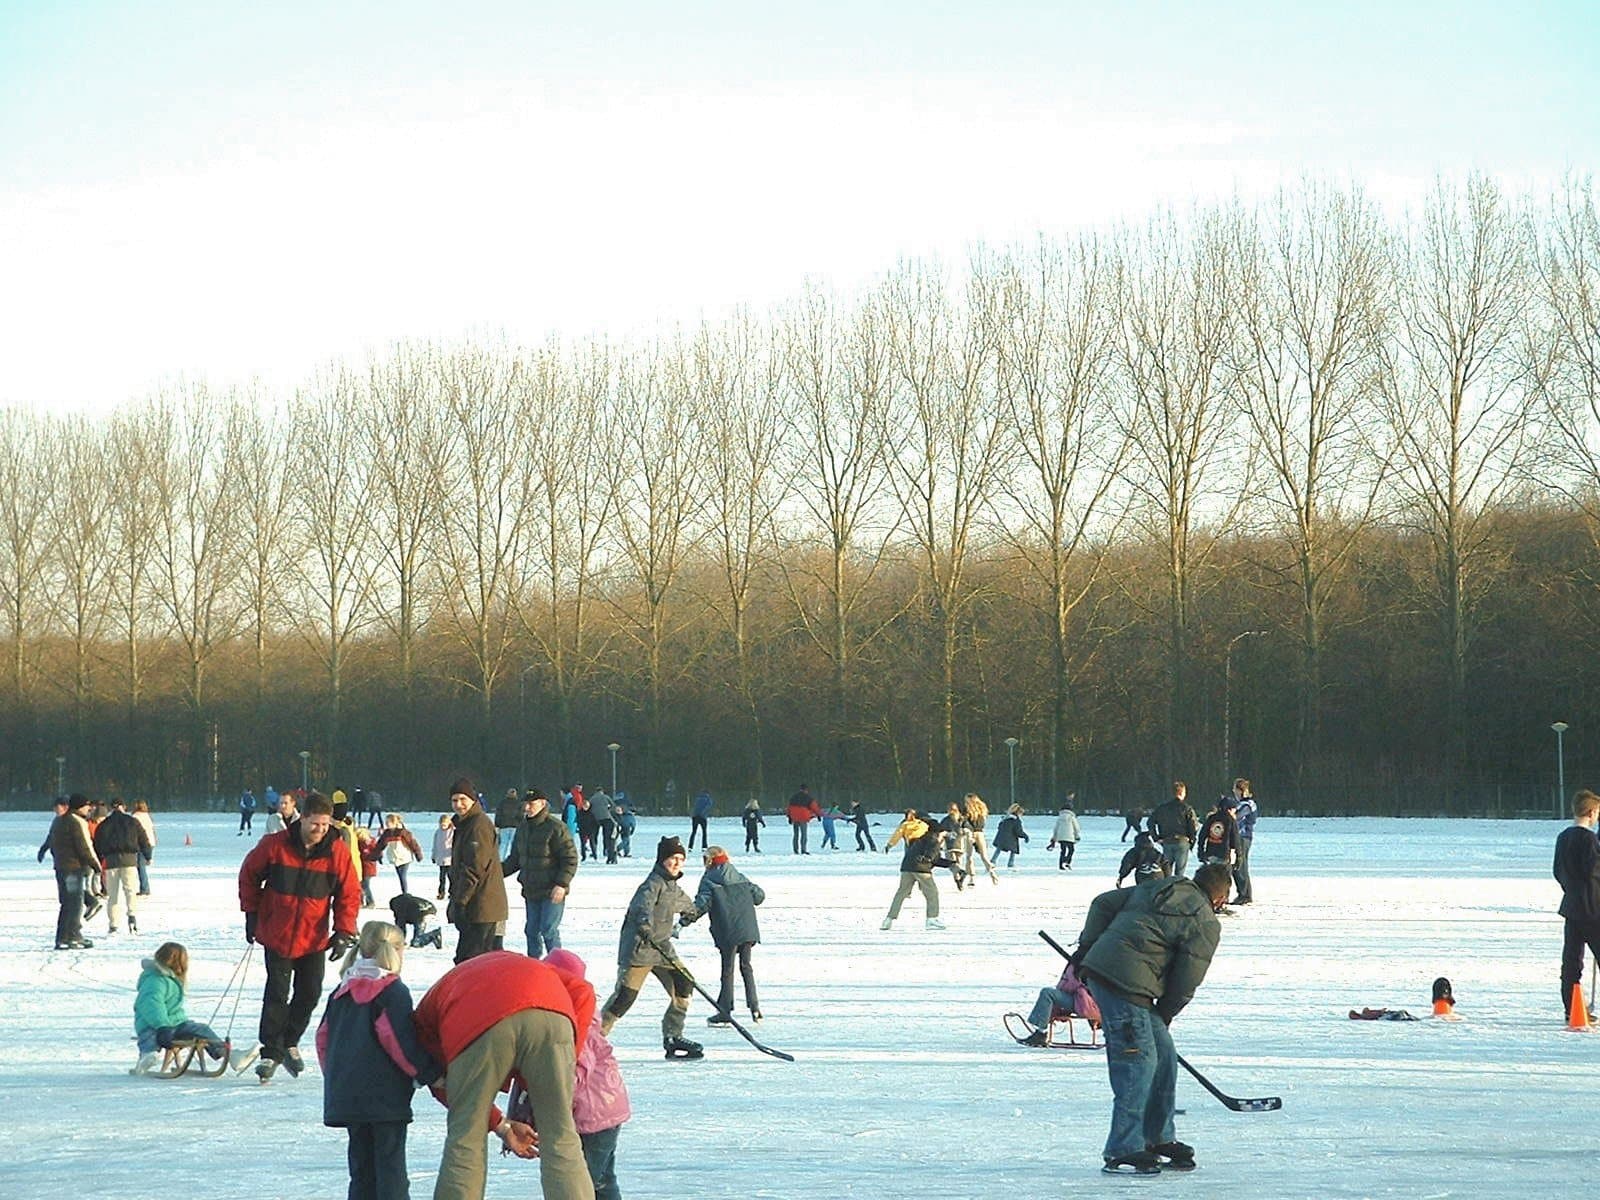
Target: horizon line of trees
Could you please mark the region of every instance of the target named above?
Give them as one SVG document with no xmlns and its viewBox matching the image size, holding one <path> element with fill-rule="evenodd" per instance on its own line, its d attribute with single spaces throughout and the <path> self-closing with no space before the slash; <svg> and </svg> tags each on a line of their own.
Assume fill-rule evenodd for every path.
<svg viewBox="0 0 1600 1200">
<path fill-rule="evenodd" d="M 304 748 L 316 780 L 426 798 L 463 768 L 491 785 L 610 781 L 609 741 L 621 742 L 620 782 L 639 798 L 701 787 L 780 798 L 802 779 L 837 797 L 932 797 L 969 786 L 1008 799 L 1014 746 L 1018 798 L 1052 804 L 1072 789 L 1092 808 L 1159 799 L 1176 775 L 1201 799 L 1243 773 L 1284 808 L 1321 811 L 1556 810 L 1552 719 L 1572 724 L 1568 778 L 1582 777 L 1600 556 L 1600 219 L 1588 180 L 1542 202 L 1514 202 L 1478 177 L 1439 185 L 1414 221 L 1387 223 L 1359 191 L 1308 183 L 1256 208 L 1225 204 L 1131 228 L 975 255 L 959 271 L 911 261 L 857 298 L 810 288 L 788 305 L 641 344 L 404 344 L 362 363 L 334 363 L 287 399 L 181 381 L 98 420 L 0 409 L 0 724 L 5 792 L 52 792 L 60 774 L 72 785 L 170 799 L 297 783 Z"/>
</svg>

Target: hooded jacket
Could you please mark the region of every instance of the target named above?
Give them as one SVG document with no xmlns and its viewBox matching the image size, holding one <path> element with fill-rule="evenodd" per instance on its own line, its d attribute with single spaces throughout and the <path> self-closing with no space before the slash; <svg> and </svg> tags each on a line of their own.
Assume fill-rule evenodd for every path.
<svg viewBox="0 0 1600 1200">
<path fill-rule="evenodd" d="M 613 1049 L 601 1030 L 600 1022 L 592 1022 L 578 1053 L 573 1101 L 574 1124 L 581 1136 L 614 1128 L 628 1120 L 631 1115 L 630 1102 Z M 550 953 L 544 961 L 558 971 L 584 979 L 586 969 L 582 959 L 570 950 L 558 949 Z"/>
<path fill-rule="evenodd" d="M 1205 976 L 1220 939 L 1220 927 L 1209 898 L 1192 879 L 1178 878 L 1155 885 L 1104 892 L 1091 903 L 1075 957 L 1085 972 L 1135 1003 L 1152 1005 L 1169 1024 L 1188 1003 Z"/>
<path fill-rule="evenodd" d="M 283 957 L 296 958 L 328 947 L 330 916 L 334 931 L 355 936 L 360 903 L 360 877 L 343 838 L 333 829 L 309 851 L 302 843 L 299 822 L 281 832 L 264 836 L 244 859 L 239 872 L 239 899 L 242 912 L 257 914 L 256 938 L 264 947 Z"/>
<path fill-rule="evenodd" d="M 155 1031 L 180 1025 L 187 1019 L 184 1007 L 184 989 L 182 984 L 169 969 L 150 956 L 141 961 L 142 972 L 137 984 L 137 992 L 133 1008 L 135 1033 L 143 1039 L 146 1034 L 154 1035 Z"/>
<path fill-rule="evenodd" d="M 905 846 L 900 869 L 904 872 L 931 874 L 940 856 L 940 832 L 926 815 L 920 812 L 914 812 L 907 816 L 891 835 L 885 844 L 886 852 L 903 840 Z"/>
<path fill-rule="evenodd" d="M 646 937 L 663 946 L 670 946 L 674 916 L 685 926 L 703 914 L 681 887 L 677 879 L 669 875 L 659 861 L 636 890 L 625 916 L 619 939 L 619 966 L 624 970 L 631 966 L 665 966 L 670 962 Z"/>
<path fill-rule="evenodd" d="M 765 899 L 764 890 L 745 877 L 730 863 L 723 861 L 705 870 L 695 897 L 695 908 L 709 913 L 711 936 L 719 950 L 733 949 L 747 943 L 760 943 L 760 936 L 756 909 Z"/>
<path fill-rule="evenodd" d="M 439 1064 L 422 1046 L 416 1032 L 411 994 L 398 975 L 358 958 L 330 997 L 316 1035 L 316 1049 L 324 1080 L 324 1124 L 335 1127 L 380 1122 L 411 1122 L 414 1084 L 429 1084 L 442 1072 Z"/>
</svg>

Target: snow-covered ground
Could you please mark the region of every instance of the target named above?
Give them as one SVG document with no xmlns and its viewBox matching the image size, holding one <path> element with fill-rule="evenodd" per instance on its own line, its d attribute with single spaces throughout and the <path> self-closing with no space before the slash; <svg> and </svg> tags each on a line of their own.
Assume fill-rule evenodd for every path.
<svg viewBox="0 0 1600 1200">
<path fill-rule="evenodd" d="M 713 819 L 713 835 L 767 892 L 756 964 L 765 1018 L 757 1036 L 796 1055 L 793 1065 L 760 1055 L 729 1030 L 706 1030 L 707 1003 L 695 997 L 689 1032 L 708 1044 L 703 1062 L 665 1063 L 658 1044 L 663 995 L 651 984 L 613 1034 L 636 1113 L 622 1134 L 618 1174 L 628 1197 L 1094 1197 L 1147 1189 L 1199 1197 L 1549 1197 L 1600 1181 L 1590 1124 L 1600 1037 L 1567 1032 L 1558 1012 L 1559 893 L 1549 873 L 1556 822 L 1272 820 L 1259 826 L 1253 863 L 1258 903 L 1224 922 L 1222 946 L 1204 988 L 1173 1028 L 1181 1053 L 1231 1095 L 1282 1095 L 1281 1113 L 1233 1114 L 1180 1074 L 1178 1136 L 1196 1145 L 1200 1171 L 1148 1181 L 1104 1179 L 1098 1169 L 1111 1096 L 1099 1052 L 1029 1050 L 1011 1043 L 999 1021 L 1057 978 L 1060 962 L 1035 931 L 1072 941 L 1091 897 L 1114 881 L 1121 819 L 1087 818 L 1074 872 L 1057 872 L 1041 816 L 1017 868 L 960 895 L 940 873 L 946 932 L 925 931 L 916 893 L 892 932 L 877 928 L 896 883 L 897 855 L 820 852 L 793 858 L 781 819 L 768 823 L 766 854 L 744 856 L 735 820 Z M 103 912 L 91 925 L 92 951 L 53 952 L 54 877 L 33 859 L 49 814 L 0 814 L 0 1198 L 336 1197 L 345 1191 L 344 1133 L 320 1125 L 321 1076 L 162 1081 L 132 1078 L 131 1005 L 140 959 L 167 938 L 186 942 L 193 958 L 189 1015 L 206 1020 L 244 947 L 234 885 L 245 842 L 227 815 L 160 815 L 160 842 L 137 936 L 108 936 Z M 613 979 L 618 918 L 668 822 L 643 821 L 631 861 L 582 867 L 564 918 L 564 943 L 585 957 L 602 1001 Z M 408 1143 L 413 1194 L 429 1196 L 443 1136 L 443 1110 L 421 1094 Z M 537 1195 L 537 1165 L 491 1155 L 490 1197 Z M 703 924 L 683 934 L 681 952 L 713 993 L 718 962 Z M 262 978 L 258 954 L 231 1029 L 236 1041 L 253 1041 Z M 445 952 L 410 951 L 404 973 L 417 995 L 450 965 Z M 1430 982 L 1450 976 L 1463 1022 L 1428 1020 Z M 1350 1022 L 1348 1009 L 1404 1006 L 1424 1019 L 1414 1024 Z M 397 888 L 391 868 L 375 884 L 380 906 Z M 426 846 L 435 814 L 409 820 Z M 431 872 L 421 869 L 412 885 L 431 894 Z M 214 1020 L 226 1032 L 232 1001 Z"/>
</svg>

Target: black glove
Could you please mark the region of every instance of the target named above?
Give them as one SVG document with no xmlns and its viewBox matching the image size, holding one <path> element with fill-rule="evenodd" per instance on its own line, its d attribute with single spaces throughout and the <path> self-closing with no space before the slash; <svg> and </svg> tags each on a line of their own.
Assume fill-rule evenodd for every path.
<svg viewBox="0 0 1600 1200">
<path fill-rule="evenodd" d="M 247 912 L 245 915 L 245 936 L 247 943 L 254 944 L 256 940 L 258 920 L 258 912 Z"/>
<path fill-rule="evenodd" d="M 329 960 L 336 960 L 344 956 L 347 951 L 355 944 L 356 940 L 352 934 L 341 932 L 336 932 L 331 939 L 329 949 Z"/>
<path fill-rule="evenodd" d="M 46 847 L 41 847 L 38 852 L 37 856 L 37 860 L 41 865 L 47 852 Z"/>
</svg>

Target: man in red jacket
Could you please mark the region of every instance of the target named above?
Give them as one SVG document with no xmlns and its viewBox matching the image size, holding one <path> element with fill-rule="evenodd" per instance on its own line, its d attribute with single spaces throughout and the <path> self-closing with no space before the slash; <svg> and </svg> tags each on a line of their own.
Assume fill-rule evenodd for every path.
<svg viewBox="0 0 1600 1200">
<path fill-rule="evenodd" d="M 447 1065 L 443 1086 L 434 1085 L 435 1095 L 448 1107 L 447 1136 L 433 1200 L 483 1200 L 486 1182 L 485 1131 L 498 1133 L 508 1149 L 526 1158 L 539 1153 L 542 1191 L 547 1200 L 594 1200 L 594 1190 L 572 1114 L 577 1048 L 585 1041 L 595 1008 L 594 990 L 585 980 L 510 951 L 489 951 L 457 965 L 429 988 L 414 1015 L 419 1041 L 433 1057 Z M 532 1102 L 537 1131 L 504 1115 L 493 1099 L 514 1077 L 521 1080 Z"/>
<path fill-rule="evenodd" d="M 297 1047 L 321 998 L 327 960 L 340 958 L 354 942 L 360 903 L 360 875 L 342 838 L 330 836 L 332 805 L 315 791 L 306 798 L 301 819 L 283 831 L 263 837 L 244 860 L 239 873 L 239 894 L 247 941 L 262 943 L 267 974 L 259 1030 L 262 1047 L 257 1073 L 262 1082 L 268 1081 L 281 1062 L 292 1076 L 298 1076 L 305 1065 Z M 329 938 L 330 914 L 334 932 Z"/>
</svg>

